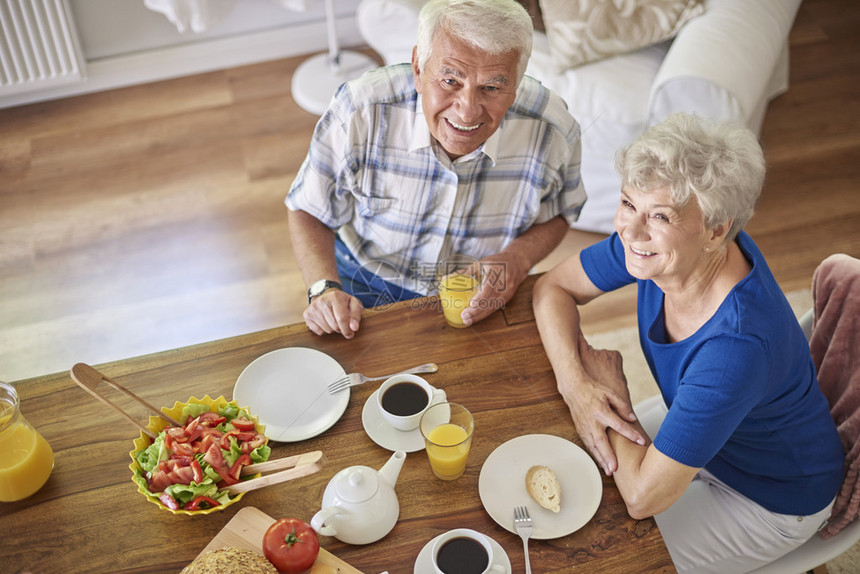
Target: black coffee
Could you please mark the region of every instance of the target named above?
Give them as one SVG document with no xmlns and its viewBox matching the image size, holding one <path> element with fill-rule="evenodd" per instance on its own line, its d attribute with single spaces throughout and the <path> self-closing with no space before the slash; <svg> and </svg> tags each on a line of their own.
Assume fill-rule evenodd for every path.
<svg viewBox="0 0 860 574">
<path fill-rule="evenodd" d="M 394 384 L 385 391 L 382 397 L 381 403 L 383 408 L 389 413 L 400 416 L 408 416 L 413 415 L 423 410 L 428 405 L 428 398 L 427 393 L 423 387 L 418 384 L 406 381 Z"/>
<path fill-rule="evenodd" d="M 488 567 L 489 557 L 483 545 L 474 539 L 466 537 L 457 537 L 449 540 L 442 545 L 436 556 L 436 565 L 446 574 L 481 574 Z"/>
</svg>

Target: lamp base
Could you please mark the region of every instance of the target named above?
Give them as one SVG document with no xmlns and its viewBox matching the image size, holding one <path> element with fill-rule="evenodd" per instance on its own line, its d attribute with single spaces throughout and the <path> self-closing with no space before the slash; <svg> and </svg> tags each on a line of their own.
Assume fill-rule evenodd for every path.
<svg viewBox="0 0 860 574">
<path fill-rule="evenodd" d="M 352 51 L 339 51 L 339 67 L 336 72 L 330 64 L 328 53 L 322 53 L 311 57 L 298 66 L 292 77 L 292 95 L 297 104 L 306 111 L 321 116 L 327 108 L 333 95 L 339 86 L 349 80 L 357 78 L 365 72 L 379 66 L 374 60 L 364 54 Z"/>
</svg>

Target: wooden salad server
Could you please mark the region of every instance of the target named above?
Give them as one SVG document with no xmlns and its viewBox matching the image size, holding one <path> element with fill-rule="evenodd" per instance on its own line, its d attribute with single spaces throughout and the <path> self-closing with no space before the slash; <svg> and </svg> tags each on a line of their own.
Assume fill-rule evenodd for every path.
<svg viewBox="0 0 860 574">
<path fill-rule="evenodd" d="M 289 469 L 241 482 L 224 488 L 232 495 L 249 491 L 307 476 L 320 471 L 326 460 L 322 451 L 313 451 L 305 453 L 245 466 L 242 469 L 241 475 L 250 475 L 285 468 Z"/>
<path fill-rule="evenodd" d="M 150 437 L 156 438 L 156 434 L 97 391 L 97 386 L 103 381 L 130 397 L 152 413 L 166 421 L 173 426 L 179 427 L 183 425 L 106 376 L 94 368 L 84 363 L 77 363 L 70 371 L 71 378 L 82 388 L 103 403 L 114 409 Z"/>
</svg>

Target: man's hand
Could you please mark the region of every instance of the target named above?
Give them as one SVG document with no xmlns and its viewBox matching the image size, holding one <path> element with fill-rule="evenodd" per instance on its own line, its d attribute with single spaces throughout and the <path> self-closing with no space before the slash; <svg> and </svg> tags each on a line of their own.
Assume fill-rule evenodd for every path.
<svg viewBox="0 0 860 574">
<path fill-rule="evenodd" d="M 502 308 L 513 296 L 520 285 L 526 277 L 530 268 L 522 260 L 509 253 L 500 253 L 485 258 L 481 260 L 484 275 L 481 288 L 461 315 L 465 324 L 470 325 L 485 318 L 497 310 Z"/>
<path fill-rule="evenodd" d="M 590 380 L 584 381 L 586 384 L 559 383 L 559 390 L 570 410 L 579 436 L 607 475 L 611 475 L 617 468 L 617 459 L 607 437 L 607 428 L 611 428 L 629 440 L 641 445 L 647 444 L 645 439 L 631 423 L 636 420 L 631 404 L 626 380 L 622 368 L 622 357 L 618 351 L 598 350 L 592 348 L 580 333 L 578 352 L 584 368 Z"/>
<path fill-rule="evenodd" d="M 485 318 L 502 307 L 510 300 L 533 266 L 544 258 L 561 242 L 569 228 L 564 218 L 559 215 L 546 222 L 534 225 L 510 243 L 502 252 L 482 259 L 485 275 L 481 289 L 472 300 L 469 307 L 461 313 L 464 323 L 470 325 Z"/>
<path fill-rule="evenodd" d="M 363 306 L 359 300 L 339 289 L 332 288 L 314 298 L 310 304 L 303 313 L 303 317 L 309 329 L 317 335 L 321 335 L 335 332 L 340 333 L 347 339 L 352 339 L 359 328 Z"/>
</svg>

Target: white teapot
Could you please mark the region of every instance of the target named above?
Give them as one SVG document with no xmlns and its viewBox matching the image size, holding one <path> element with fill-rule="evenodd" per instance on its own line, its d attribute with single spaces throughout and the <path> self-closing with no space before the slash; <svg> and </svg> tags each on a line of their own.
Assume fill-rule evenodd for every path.
<svg viewBox="0 0 860 574">
<path fill-rule="evenodd" d="M 333 536 L 344 542 L 351 544 L 366 544 L 374 542 L 386 536 L 393 528 L 399 516 L 399 503 L 394 490 L 394 486 L 406 456 L 406 452 L 397 450 L 379 471 L 365 466 L 355 466 L 346 468 L 337 473 L 331 480 L 324 491 L 321 510 L 315 514 L 311 520 L 311 525 L 315 531 L 322 535 Z"/>
</svg>

